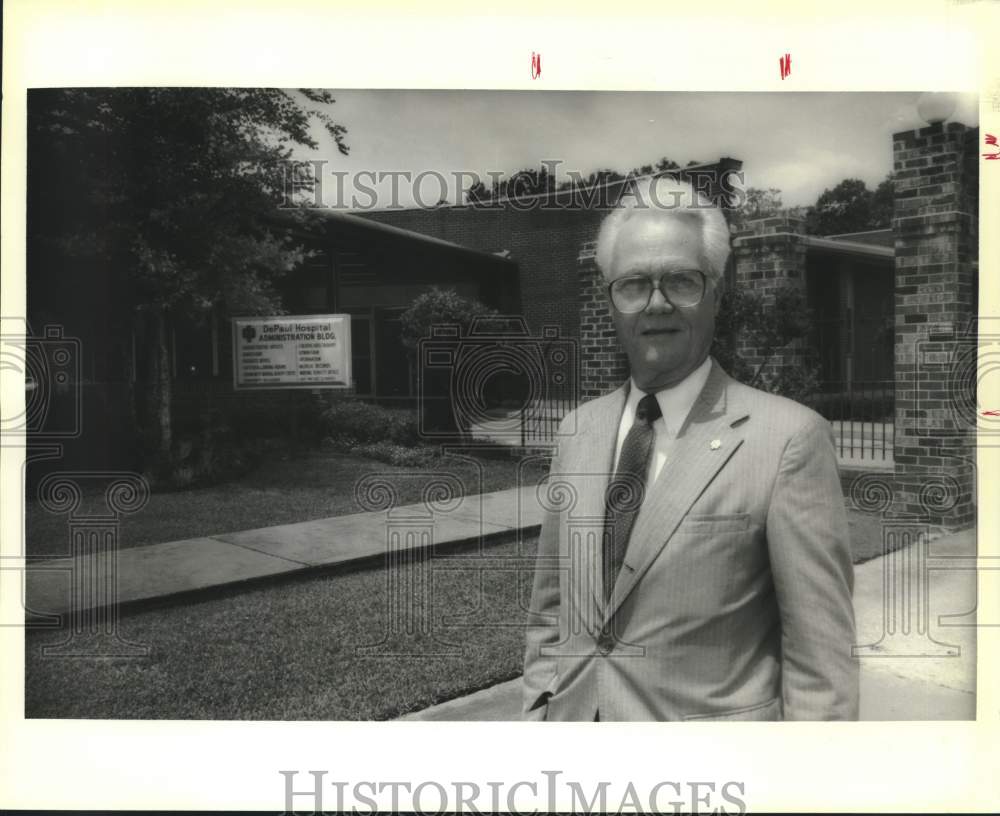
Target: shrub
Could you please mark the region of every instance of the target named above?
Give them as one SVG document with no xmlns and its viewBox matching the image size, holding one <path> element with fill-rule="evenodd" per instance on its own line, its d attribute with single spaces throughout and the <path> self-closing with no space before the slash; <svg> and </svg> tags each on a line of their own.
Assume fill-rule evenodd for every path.
<svg viewBox="0 0 1000 816">
<path fill-rule="evenodd" d="M 737 380 L 756 388 L 809 404 L 811 395 L 818 389 L 819 368 L 814 363 L 782 365 L 778 374 L 766 374 L 767 364 L 795 341 L 808 337 L 813 318 L 802 291 L 794 286 L 784 285 L 774 290 L 772 304 L 768 306 L 760 293 L 740 288 L 724 290 L 711 352 L 725 370 Z M 739 351 L 742 341 L 756 347 L 763 360 L 756 368 L 746 362 Z"/>
<path fill-rule="evenodd" d="M 146 474 L 158 489 L 164 490 L 206 487 L 241 477 L 258 465 L 267 450 L 275 448 L 281 440 L 253 438 L 245 439 L 235 433 L 220 412 L 212 412 L 204 417 L 204 425 L 200 431 L 183 430 L 177 433 L 174 440 L 169 471 L 160 475 L 150 472 Z"/>
<path fill-rule="evenodd" d="M 796 364 L 783 366 L 777 373 L 772 375 L 762 374 L 759 381 L 760 387 L 770 393 L 781 395 L 812 407 L 815 394 L 819 386 L 819 372 L 818 367 L 812 365 L 806 366 Z"/>
<path fill-rule="evenodd" d="M 459 324 L 463 330 L 468 330 L 474 320 L 495 316 L 496 312 L 477 300 L 463 297 L 449 289 L 443 290 L 436 287 L 417 297 L 406 311 L 401 316 L 402 338 L 403 345 L 411 355 L 415 354 L 421 339 L 430 337 L 432 326 L 444 324 Z"/>
<path fill-rule="evenodd" d="M 412 410 L 388 408 L 355 400 L 341 400 L 334 403 L 321 414 L 321 432 L 336 448 L 349 450 L 359 446 L 377 443 L 390 443 L 399 446 L 414 446 L 419 439 L 416 415 Z"/>
<path fill-rule="evenodd" d="M 357 455 L 403 467 L 420 467 L 432 464 L 439 456 L 438 449 L 430 446 L 424 446 L 408 447 L 387 442 L 376 442 L 374 443 L 355 446 L 350 452 Z"/>
</svg>

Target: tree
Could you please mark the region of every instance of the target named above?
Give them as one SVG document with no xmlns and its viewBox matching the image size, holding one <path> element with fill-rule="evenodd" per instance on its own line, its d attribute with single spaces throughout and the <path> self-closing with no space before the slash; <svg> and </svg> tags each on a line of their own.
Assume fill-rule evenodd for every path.
<svg viewBox="0 0 1000 816">
<path fill-rule="evenodd" d="M 559 185 L 559 190 L 582 189 L 586 189 L 618 181 L 624 180 L 625 176 L 618 171 L 612 169 L 604 168 L 592 172 L 586 179 L 578 179 L 574 178 L 566 180 Z"/>
<path fill-rule="evenodd" d="M 893 191 L 893 180 L 890 174 L 874 192 L 868 189 L 864 181 L 857 179 L 845 179 L 832 189 L 826 189 L 819 197 L 815 205 L 807 210 L 806 227 L 807 233 L 819 235 L 831 235 L 880 229 L 891 226 Z"/>
<path fill-rule="evenodd" d="M 495 329 L 497 321 L 488 320 L 498 313 L 477 300 L 460 296 L 453 290 L 434 287 L 429 292 L 419 295 L 401 317 L 401 338 L 417 373 L 418 389 L 421 399 L 418 407 L 422 415 L 421 427 L 442 430 L 454 430 L 464 433 L 469 429 L 460 427 L 454 409 L 456 396 L 453 392 L 453 368 L 448 366 L 425 368 L 417 357 L 420 342 L 431 337 L 434 326 L 459 325 L 460 337 L 453 338 L 456 352 L 463 336 L 468 334 L 474 323 L 480 332 Z"/>
<path fill-rule="evenodd" d="M 783 209 L 781 190 L 777 188 L 763 188 L 748 187 L 745 192 L 745 201 L 742 207 L 730 213 L 730 221 L 737 228 L 743 227 L 748 220 L 773 216 L 780 214 Z"/>
<path fill-rule="evenodd" d="M 666 157 L 662 157 L 654 165 L 646 164 L 631 170 L 626 175 L 615 169 L 606 168 L 595 170 L 584 179 L 577 176 L 557 183 L 554 176 L 550 174 L 545 164 L 538 170 L 528 168 L 516 171 L 508 178 L 496 178 L 488 190 L 482 181 L 477 181 L 467 190 L 467 203 L 488 203 L 507 198 L 523 198 L 529 196 L 574 189 L 586 189 L 632 177 L 647 176 L 668 170 L 681 169 L 679 165 Z M 689 162 L 688 166 L 699 164 L 699 162 Z"/>
<path fill-rule="evenodd" d="M 894 198 L 895 194 L 894 183 L 894 176 L 890 173 L 878 186 L 873 194 L 872 203 L 872 229 L 891 228 L 894 211 Z"/>
<path fill-rule="evenodd" d="M 555 178 L 549 172 L 545 164 L 539 169 L 520 169 L 508 178 L 496 178 L 492 186 L 488 191 L 482 182 L 478 181 L 471 185 L 467 193 L 467 201 L 472 202 L 480 202 L 484 203 L 506 199 L 512 199 L 522 200 L 528 197 L 554 191 L 556 187 Z"/>
<path fill-rule="evenodd" d="M 29 102 L 29 252 L 76 274 L 94 276 L 94 285 L 107 284 L 116 301 L 116 319 L 128 326 L 139 324 L 145 331 L 149 366 L 143 395 L 146 439 L 154 475 L 169 469 L 172 456 L 171 390 L 167 337 L 171 315 L 198 316 L 219 305 L 230 315 L 280 312 L 276 282 L 303 260 L 307 251 L 294 239 L 292 230 L 311 217 L 306 209 L 279 210 L 293 145 L 317 148 L 310 126 L 317 120 L 344 155 L 346 129 L 333 121 L 327 110 L 334 100 L 326 91 L 221 88 L 121 88 L 32 90 Z M 42 264 L 30 267 L 29 275 L 45 275 Z"/>
<path fill-rule="evenodd" d="M 754 387 L 804 402 L 818 387 L 818 371 L 814 365 L 783 365 L 776 376 L 765 374 L 767 365 L 794 341 L 808 337 L 812 324 L 812 315 L 799 288 L 785 285 L 775 290 L 773 304 L 768 308 L 760 294 L 744 289 L 726 289 L 717 319 L 711 353 L 725 370 L 736 379 Z M 762 360 L 755 368 L 747 363 L 740 350 L 742 343 L 755 347 Z"/>
<path fill-rule="evenodd" d="M 400 317 L 401 325 L 401 339 L 404 347 L 412 357 L 415 357 L 421 340 L 431 337 L 431 331 L 434 326 L 449 324 L 460 325 L 462 332 L 467 332 L 475 320 L 495 316 L 497 311 L 486 306 L 477 300 L 460 296 L 455 290 L 432 287 L 430 291 L 420 294 Z"/>
</svg>

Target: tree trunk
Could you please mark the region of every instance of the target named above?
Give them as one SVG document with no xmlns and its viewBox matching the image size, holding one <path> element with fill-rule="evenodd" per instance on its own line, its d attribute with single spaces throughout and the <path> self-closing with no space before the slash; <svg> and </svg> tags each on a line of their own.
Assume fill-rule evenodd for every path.
<svg viewBox="0 0 1000 816">
<path fill-rule="evenodd" d="M 172 461 L 171 382 L 170 357 L 168 338 L 168 323 L 166 309 L 156 307 L 148 312 L 147 352 L 148 356 L 148 377 L 146 383 L 147 426 L 148 430 L 147 443 L 151 449 L 154 471 L 163 475 L 168 474 Z"/>
</svg>

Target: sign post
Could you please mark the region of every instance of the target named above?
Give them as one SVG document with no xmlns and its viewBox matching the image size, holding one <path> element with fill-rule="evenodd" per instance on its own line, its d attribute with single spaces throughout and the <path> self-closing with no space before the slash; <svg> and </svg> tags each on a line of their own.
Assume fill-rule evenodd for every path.
<svg viewBox="0 0 1000 816">
<path fill-rule="evenodd" d="M 257 391 L 275 389 L 288 390 L 289 430 L 293 450 L 298 447 L 298 402 L 293 391 L 297 389 L 349 389 L 352 385 L 350 316 L 345 314 L 331 315 L 302 315 L 235 318 L 233 322 L 233 364 L 234 390 Z"/>
</svg>

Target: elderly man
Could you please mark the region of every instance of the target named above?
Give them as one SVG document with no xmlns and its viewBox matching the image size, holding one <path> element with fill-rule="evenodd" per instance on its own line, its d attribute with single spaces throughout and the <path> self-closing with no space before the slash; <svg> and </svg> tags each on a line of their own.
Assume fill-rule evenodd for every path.
<svg viewBox="0 0 1000 816">
<path fill-rule="evenodd" d="M 528 626 L 524 678 L 524 717 L 535 720 L 803 720 L 857 719 L 858 690 L 849 534 L 829 422 L 801 404 L 736 383 L 709 354 L 729 250 L 729 232 L 723 215 L 684 183 L 658 178 L 635 192 L 605 219 L 598 239 L 597 262 L 608 284 L 609 308 L 631 368 L 631 380 L 612 393 L 582 405 L 561 429 L 566 432 L 550 471 Z"/>
</svg>

